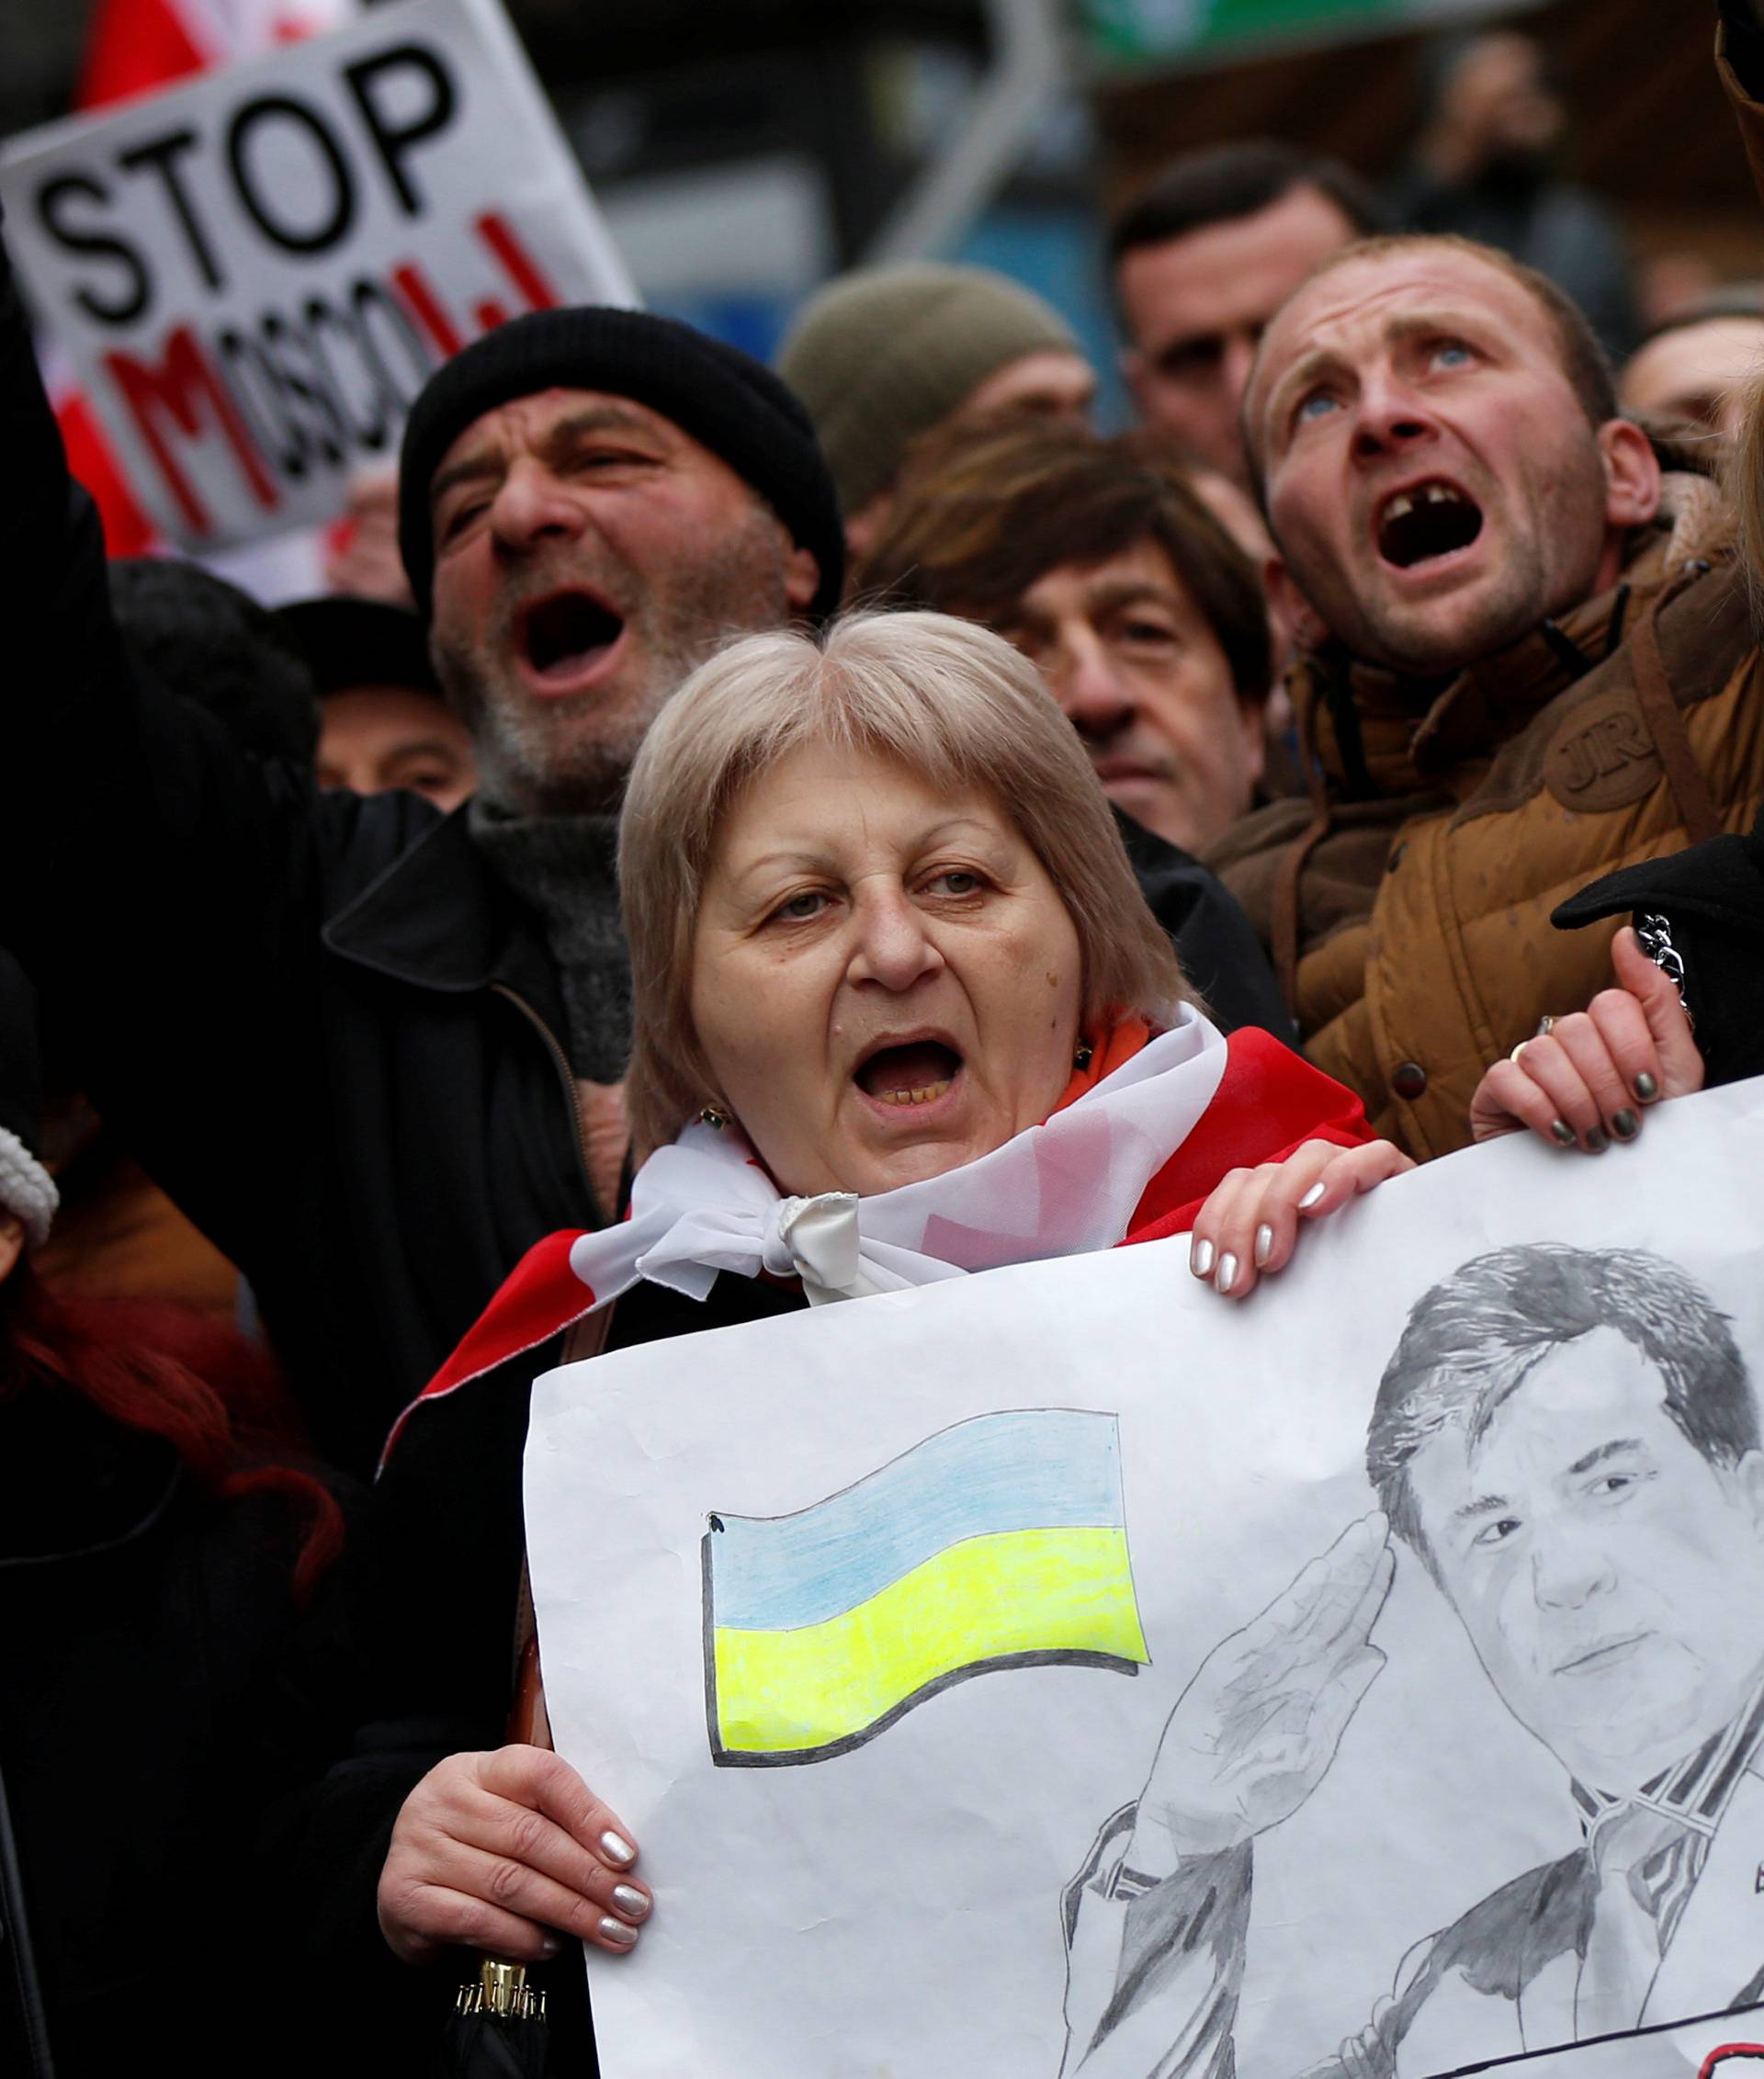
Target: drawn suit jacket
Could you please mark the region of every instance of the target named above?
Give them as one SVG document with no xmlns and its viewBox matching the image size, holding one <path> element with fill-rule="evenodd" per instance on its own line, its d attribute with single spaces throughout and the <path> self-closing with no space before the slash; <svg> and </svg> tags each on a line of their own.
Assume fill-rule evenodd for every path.
<svg viewBox="0 0 1764 2079">
<path fill-rule="evenodd" d="M 1111 1817 L 1063 1897 L 1068 1944 L 1067 2046 L 1060 2079 L 1230 2079 L 1235 2071 L 1233 2036 L 1251 1894 L 1252 1852 L 1249 1846 L 1185 1862 L 1170 1877 L 1136 1896 L 1113 1896 L 1134 1823 L 1131 1805 Z M 1585 1847 L 1519 1876 L 1409 1951 L 1364 2030 L 1303 2071 L 1303 2079 L 1411 2079 L 1577 2040 L 1574 2003 L 1594 1895 L 1590 1857 Z M 1736 1785 L 1639 2017 L 1644 2026 L 1723 2012 L 1764 2001 L 1764 1780 L 1754 1765 Z"/>
</svg>

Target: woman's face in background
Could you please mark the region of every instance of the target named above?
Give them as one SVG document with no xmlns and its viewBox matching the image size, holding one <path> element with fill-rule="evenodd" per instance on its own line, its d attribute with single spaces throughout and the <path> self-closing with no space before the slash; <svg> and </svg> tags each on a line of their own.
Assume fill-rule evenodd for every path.
<svg viewBox="0 0 1764 2079">
<path fill-rule="evenodd" d="M 757 778 L 727 811 L 712 856 L 694 943 L 690 1002 L 695 1029 L 719 1092 L 784 1192 L 806 1195 L 834 1189 L 871 1194 L 940 1174 L 982 1156 L 1050 1113 L 1070 1079 L 1083 990 L 1078 932 L 1046 871 L 999 802 L 986 793 L 935 788 L 900 764 L 867 754 L 813 745 L 792 753 Z"/>
</svg>

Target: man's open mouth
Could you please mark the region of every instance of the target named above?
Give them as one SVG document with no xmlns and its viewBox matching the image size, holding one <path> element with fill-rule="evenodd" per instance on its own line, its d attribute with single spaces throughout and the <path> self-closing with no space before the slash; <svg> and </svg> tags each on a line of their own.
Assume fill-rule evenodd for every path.
<svg viewBox="0 0 1764 2079">
<path fill-rule="evenodd" d="M 516 638 L 521 656 L 537 679 L 568 681 L 577 677 L 608 653 L 623 633 L 625 619 L 593 595 L 577 590 L 551 593 L 523 607 L 517 621 Z"/>
<path fill-rule="evenodd" d="M 1374 530 L 1377 551 L 1387 562 L 1405 570 L 1448 555 L 1473 543 L 1483 527 L 1481 508 L 1454 486 L 1443 480 L 1430 480 L 1396 493 L 1386 500 L 1378 514 Z"/>
<path fill-rule="evenodd" d="M 926 1104 L 947 1093 L 961 1072 L 963 1064 L 959 1051 L 939 1040 L 926 1039 L 880 1045 L 863 1057 L 853 1078 L 866 1095 L 884 1104 L 904 1107 Z"/>
</svg>

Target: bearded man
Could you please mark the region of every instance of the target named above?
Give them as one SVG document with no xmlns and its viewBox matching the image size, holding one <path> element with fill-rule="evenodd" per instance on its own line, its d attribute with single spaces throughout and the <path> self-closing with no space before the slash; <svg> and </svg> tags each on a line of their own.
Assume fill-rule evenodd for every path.
<svg viewBox="0 0 1764 2079">
<path fill-rule="evenodd" d="M 134 677 L 116 643 L 92 508 L 69 480 L 10 279 L 0 271 L 0 405 L 11 458 L 0 567 L 15 624 L 55 666 L 54 684 L 16 689 L 0 767 L 6 898 L 0 933 L 29 966 L 105 1115 L 163 1187 L 243 1271 L 324 1454 L 356 1470 L 371 1467 L 390 1425 L 524 1250 L 543 1233 L 617 1217 L 626 1136 L 616 1092 L 628 1043 L 628 988 L 614 868 L 615 816 L 625 773 L 650 721 L 686 672 L 727 635 L 830 612 L 842 588 L 843 545 L 833 492 L 804 408 L 768 369 L 683 325 L 640 313 L 581 308 L 534 314 L 489 333 L 436 373 L 413 407 L 401 463 L 401 548 L 445 689 L 475 741 L 481 791 L 448 816 L 416 793 L 321 793 L 291 770 L 247 759 L 204 714 Z"/>
</svg>

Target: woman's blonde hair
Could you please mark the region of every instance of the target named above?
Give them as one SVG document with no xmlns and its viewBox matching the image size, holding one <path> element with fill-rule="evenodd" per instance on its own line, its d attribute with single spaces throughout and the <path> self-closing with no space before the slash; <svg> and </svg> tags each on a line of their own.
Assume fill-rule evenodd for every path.
<svg viewBox="0 0 1764 2079">
<path fill-rule="evenodd" d="M 639 1157 L 667 1142 L 717 1094 L 689 1011 L 693 952 L 704 885 L 722 820 L 743 788 L 797 749 L 822 744 L 893 761 L 934 787 L 987 792 L 1002 807 L 1046 869 L 1076 928 L 1083 963 L 1083 1017 L 1135 1013 L 1166 1026 L 1180 1002 L 1193 1000 L 1168 939 L 1143 899 L 1108 803 L 1075 732 L 1031 663 L 996 634 L 943 614 L 856 612 L 817 633 L 759 634 L 734 642 L 694 672 L 651 729 L 632 770 L 619 831 L 619 875 L 633 977 L 635 1043 L 626 1101 Z"/>
</svg>

